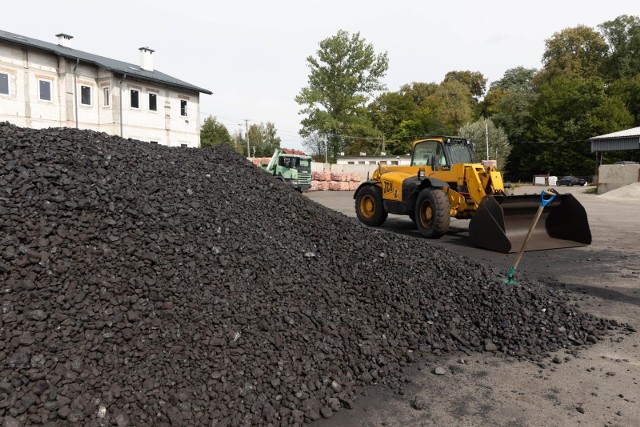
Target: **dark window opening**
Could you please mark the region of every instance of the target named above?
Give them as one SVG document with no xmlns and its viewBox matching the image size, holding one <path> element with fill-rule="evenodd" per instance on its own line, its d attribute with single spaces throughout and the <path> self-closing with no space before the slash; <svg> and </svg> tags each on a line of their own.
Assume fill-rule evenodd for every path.
<svg viewBox="0 0 640 427">
<path fill-rule="evenodd" d="M 109 88 L 110 87 L 104 87 L 103 90 L 103 106 L 105 106 L 106 107 L 110 105 Z"/>
<path fill-rule="evenodd" d="M 149 110 L 153 111 L 157 111 L 157 95 L 152 93 L 149 93 Z"/>
<path fill-rule="evenodd" d="M 9 75 L 5 73 L 0 73 L 0 94 L 4 94 L 9 95 Z"/>
<path fill-rule="evenodd" d="M 81 103 L 84 105 L 91 105 L 91 88 L 87 86 L 81 86 Z"/>
<path fill-rule="evenodd" d="M 139 91 L 137 90 L 133 90 L 133 88 L 130 92 L 130 104 L 132 108 L 139 108 Z"/>
<path fill-rule="evenodd" d="M 187 116 L 187 101 L 185 100 L 181 100 L 181 116 Z"/>
<path fill-rule="evenodd" d="M 39 96 L 40 100 L 52 101 L 51 100 L 51 82 L 46 80 L 39 80 Z"/>
</svg>

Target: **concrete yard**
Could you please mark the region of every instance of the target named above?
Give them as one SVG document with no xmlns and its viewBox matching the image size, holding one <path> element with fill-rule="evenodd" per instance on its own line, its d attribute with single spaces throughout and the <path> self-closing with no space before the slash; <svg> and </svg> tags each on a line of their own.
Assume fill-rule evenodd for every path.
<svg viewBox="0 0 640 427">
<path fill-rule="evenodd" d="M 640 419 L 640 338 L 637 333 L 617 333 L 576 354 L 556 353 L 546 363 L 519 362 L 489 353 L 451 354 L 446 363 L 424 360 L 404 371 L 410 381 L 403 396 L 384 389 L 371 389 L 367 396 L 357 401 L 354 409 L 337 414 L 331 419 L 318 422 L 320 426 L 438 426 L 451 425 L 466 426 L 489 425 L 530 426 L 637 426 Z M 577 309 L 628 324 L 636 330 L 640 323 L 640 198 L 610 198 L 588 193 L 589 187 L 556 187 L 560 193 L 572 192 L 586 209 L 593 238 L 592 244 L 586 247 L 527 252 L 518 269 L 519 274 L 569 292 Z M 473 247 L 469 241 L 467 220 L 452 220 L 450 232 L 433 244 L 478 261 L 494 269 L 498 275 L 506 275 L 517 255 L 496 253 Z M 353 192 L 306 192 L 308 198 L 351 217 L 355 217 Z M 421 238 L 408 217 L 390 215 L 381 229 Z M 538 194 L 543 187 L 525 186 L 515 188 L 514 194 Z"/>
</svg>

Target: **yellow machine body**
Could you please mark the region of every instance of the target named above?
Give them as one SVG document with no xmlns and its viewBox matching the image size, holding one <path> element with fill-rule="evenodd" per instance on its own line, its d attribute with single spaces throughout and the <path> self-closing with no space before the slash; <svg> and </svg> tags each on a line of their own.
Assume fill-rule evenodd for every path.
<svg viewBox="0 0 640 427">
<path fill-rule="evenodd" d="M 388 213 L 407 215 L 417 222 L 419 231 L 426 237 L 438 238 L 448 229 L 448 218 L 470 219 L 469 232 L 473 243 L 477 246 L 505 253 L 519 251 L 519 243 L 531 224 L 539 204 L 539 196 L 509 196 L 505 194 L 502 174 L 494 167 L 472 162 L 472 151 L 470 142 L 462 138 L 455 137 L 435 136 L 413 142 L 411 165 L 379 165 L 369 180 L 361 185 L 354 195 L 356 202 L 356 211 L 360 220 L 369 225 L 379 225 L 385 220 Z M 585 210 L 571 194 L 558 196 L 552 205 L 546 208 L 544 216 L 531 239 L 530 250 L 575 246 L 590 244 L 591 236 Z M 419 197 L 426 190 L 433 194 L 429 197 Z M 444 195 L 436 194 L 440 190 Z"/>
</svg>

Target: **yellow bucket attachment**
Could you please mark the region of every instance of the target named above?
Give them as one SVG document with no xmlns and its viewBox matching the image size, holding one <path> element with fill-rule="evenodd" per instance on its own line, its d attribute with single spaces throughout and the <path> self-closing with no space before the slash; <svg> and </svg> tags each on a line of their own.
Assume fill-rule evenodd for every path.
<svg viewBox="0 0 640 427">
<path fill-rule="evenodd" d="M 471 219 L 469 225 L 469 231 L 471 240 L 474 245 L 491 250 L 504 253 L 516 252 L 520 250 L 523 242 L 531 226 L 536 213 L 541 203 L 540 195 L 527 195 L 525 196 L 486 196 L 482 201 L 477 211 Z M 542 214 L 527 243 L 526 251 L 553 249 L 589 245 L 592 239 L 587 217 L 586 211 L 580 202 L 571 194 L 561 194 L 545 207 Z"/>
</svg>

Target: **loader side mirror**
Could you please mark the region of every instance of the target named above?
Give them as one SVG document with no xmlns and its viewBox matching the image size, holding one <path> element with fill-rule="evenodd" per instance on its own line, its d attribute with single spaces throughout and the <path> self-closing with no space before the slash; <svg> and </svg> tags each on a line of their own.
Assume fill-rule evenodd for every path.
<svg viewBox="0 0 640 427">
<path fill-rule="evenodd" d="M 424 168 L 420 168 L 418 171 L 418 179 L 423 180 L 425 178 L 426 174 L 425 175 L 425 170 Z"/>
</svg>

